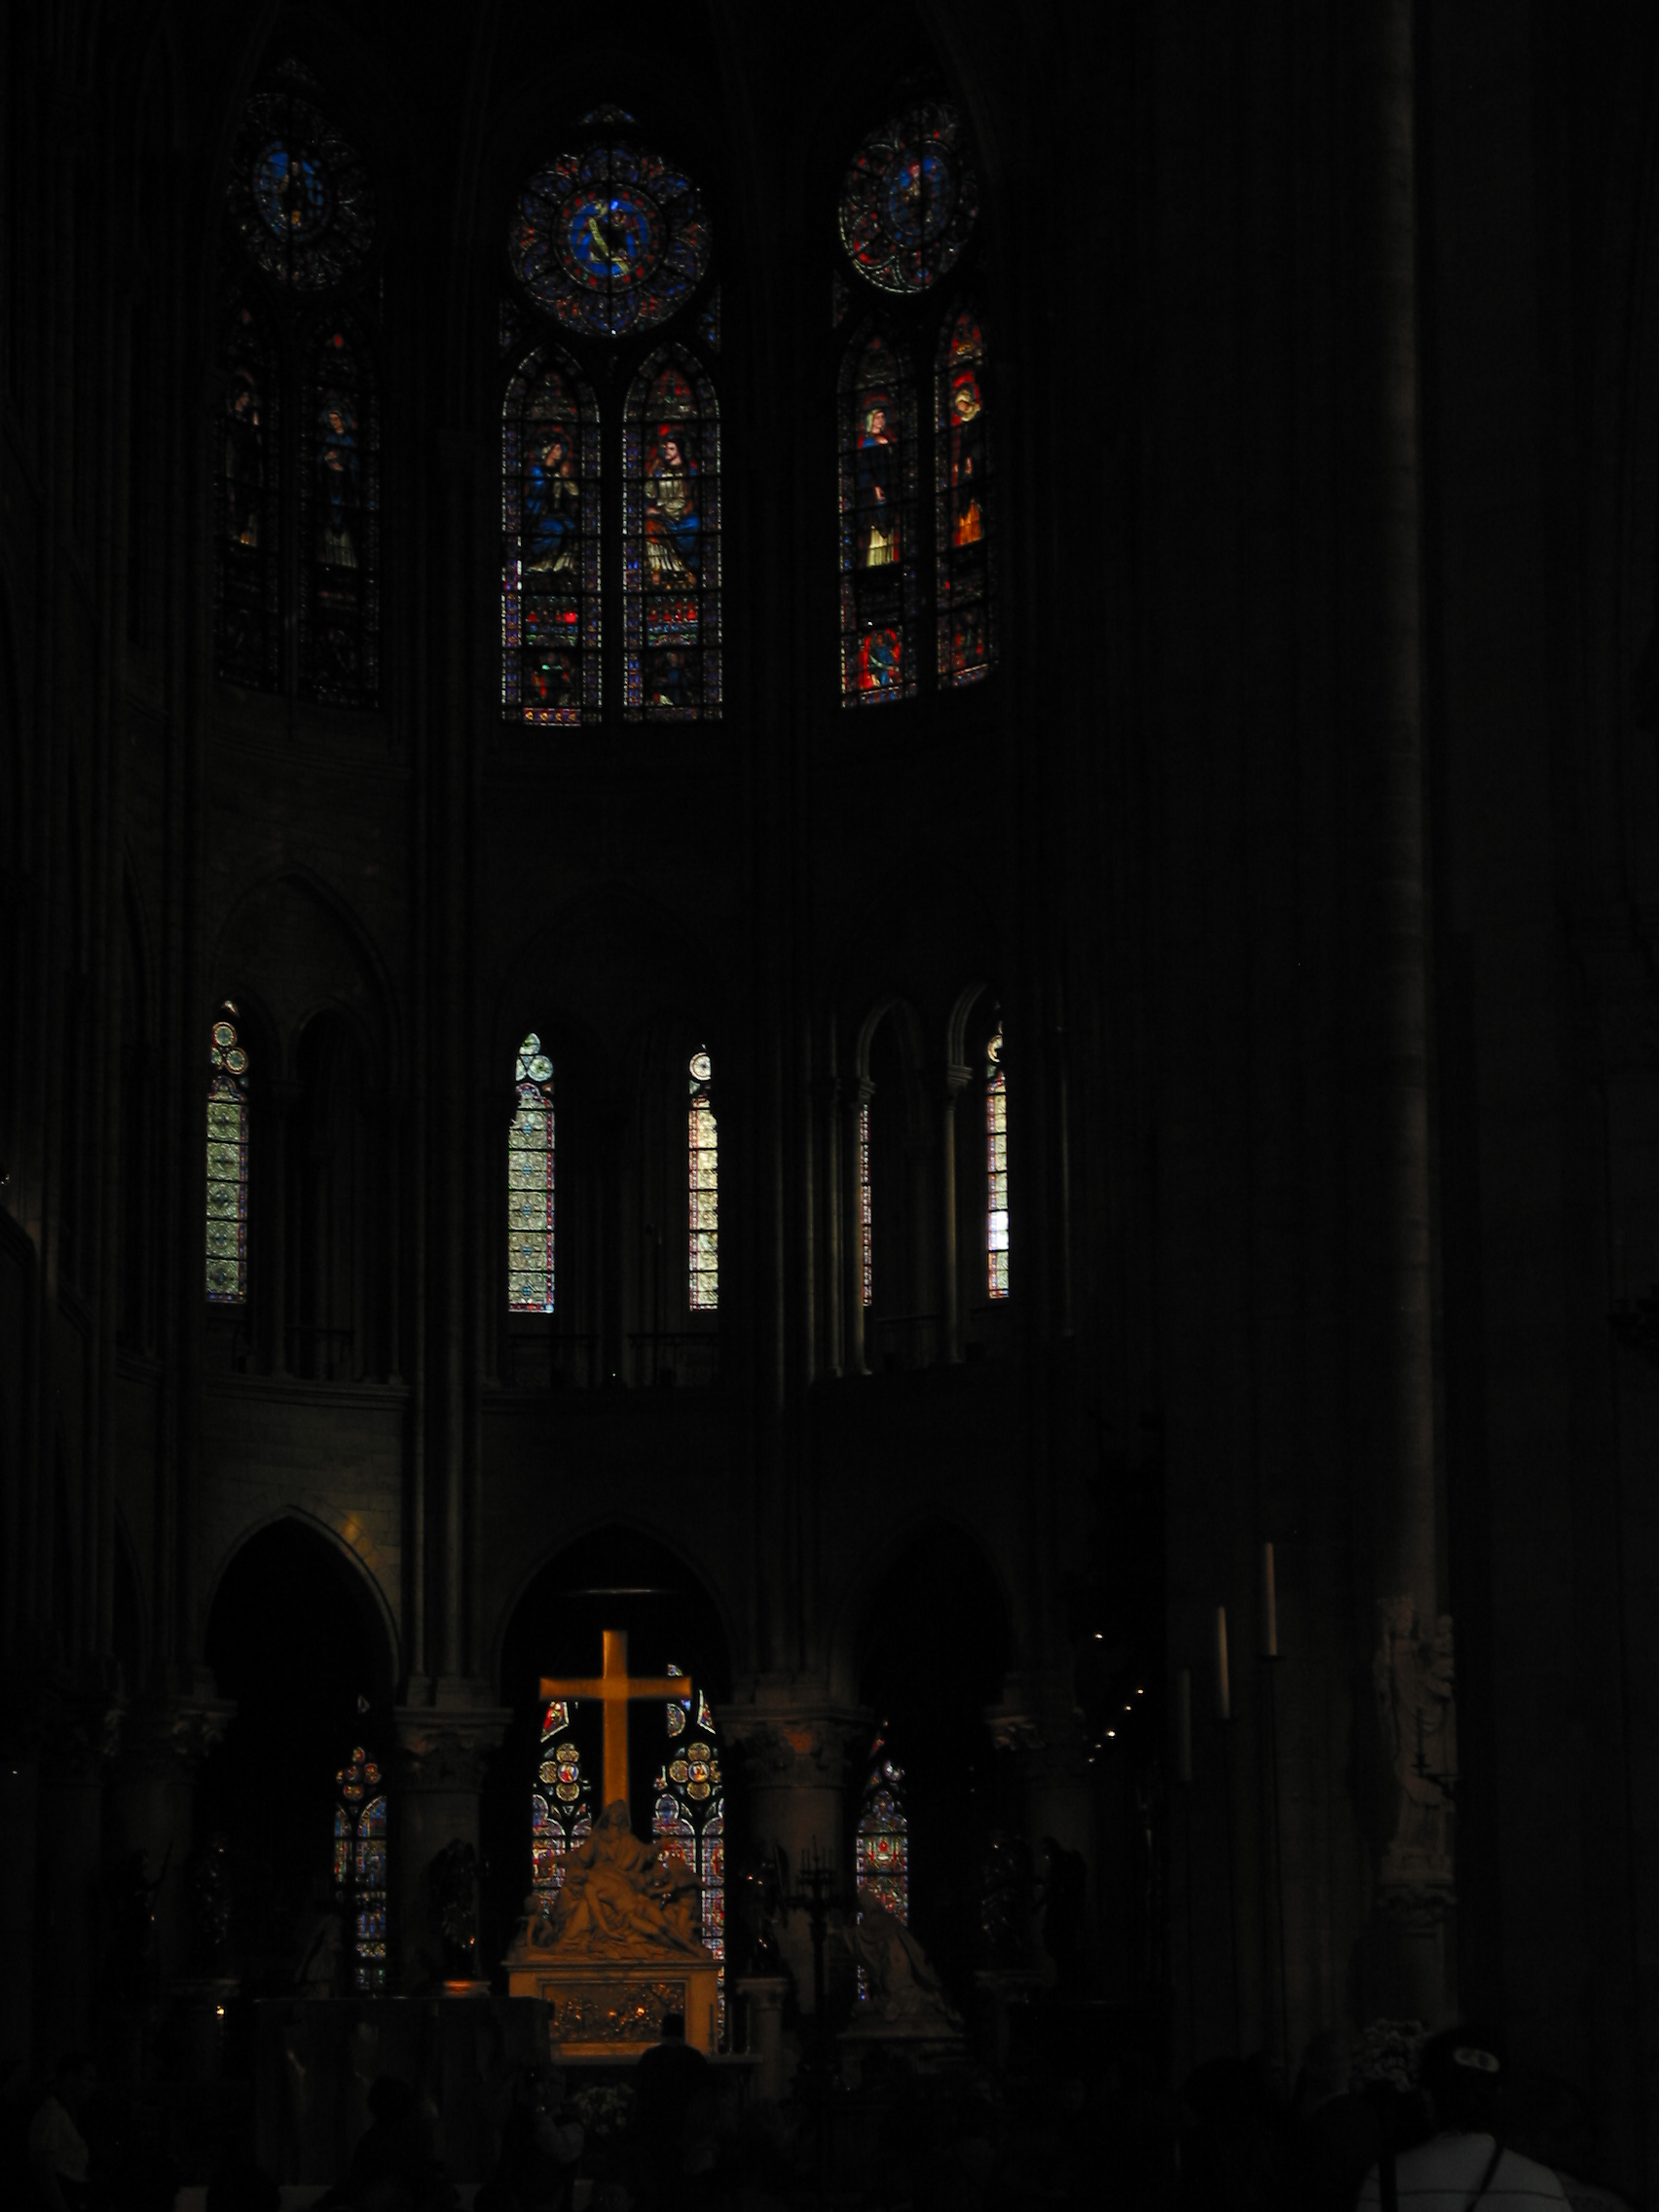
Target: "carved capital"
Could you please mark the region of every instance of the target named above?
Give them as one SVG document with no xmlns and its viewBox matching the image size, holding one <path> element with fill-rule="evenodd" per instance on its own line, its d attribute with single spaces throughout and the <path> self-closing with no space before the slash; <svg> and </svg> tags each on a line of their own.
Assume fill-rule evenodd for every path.
<svg viewBox="0 0 1659 2212">
<path fill-rule="evenodd" d="M 804 1789 L 841 1788 L 870 1742 L 874 1717 L 863 1709 L 833 1703 L 786 1701 L 763 1691 L 752 1700 L 721 1707 L 717 1715 L 722 1737 L 740 1751 L 750 1785 Z"/>
<path fill-rule="evenodd" d="M 146 1701 L 128 1712 L 120 1735 L 120 1769 L 122 1780 L 166 1779 L 191 1770 L 219 1747 L 237 1711 L 234 1701 L 213 1697 L 194 1696 Z"/>
<path fill-rule="evenodd" d="M 508 1709 L 483 1708 L 471 1712 L 402 1708 L 394 1716 L 399 1781 L 404 1788 L 421 1793 L 475 1793 L 480 1788 L 489 1756 L 504 1740 L 513 1715 Z"/>
</svg>

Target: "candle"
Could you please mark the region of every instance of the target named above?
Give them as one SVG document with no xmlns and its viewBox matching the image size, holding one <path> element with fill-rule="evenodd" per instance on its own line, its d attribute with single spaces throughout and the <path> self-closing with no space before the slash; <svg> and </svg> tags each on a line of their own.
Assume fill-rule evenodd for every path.
<svg viewBox="0 0 1659 2212">
<path fill-rule="evenodd" d="M 1262 1544 L 1261 1556 L 1262 1656 L 1268 1659 L 1278 1658 L 1273 1545 L 1270 1540 Z"/>
<path fill-rule="evenodd" d="M 1192 1681 L 1190 1669 L 1178 1670 L 1176 1688 L 1176 1762 L 1178 1783 L 1190 1786 L 1193 1778 L 1192 1751 Z"/>
<path fill-rule="evenodd" d="M 1221 1722 L 1231 1721 L 1231 1712 L 1226 1607 L 1216 1607 L 1216 1718 Z"/>
</svg>

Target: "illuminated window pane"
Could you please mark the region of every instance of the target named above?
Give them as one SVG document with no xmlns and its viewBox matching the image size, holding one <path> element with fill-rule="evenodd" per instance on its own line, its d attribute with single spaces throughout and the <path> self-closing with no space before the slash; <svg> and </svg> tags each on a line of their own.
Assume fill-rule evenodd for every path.
<svg viewBox="0 0 1659 2212">
<path fill-rule="evenodd" d="M 689 1060 L 688 1153 L 688 1299 L 692 1310 L 715 1310 L 719 1303 L 718 1132 L 712 1098 L 711 1061 L 706 1051 L 698 1051 Z"/>
<path fill-rule="evenodd" d="M 387 1985 L 388 1867 L 387 1803 L 381 1767 L 360 1744 L 337 1775 L 337 1800 L 334 1818 L 334 1878 L 338 1903 L 349 1923 L 352 1988 L 363 1993 L 383 1993 Z"/>
<path fill-rule="evenodd" d="M 278 683 L 280 640 L 278 534 L 281 508 L 277 460 L 278 388 L 270 336 L 251 307 L 240 304 L 232 313 L 223 355 L 217 468 L 215 549 L 217 665 L 220 676 L 245 687 L 275 689 Z"/>
<path fill-rule="evenodd" d="M 600 451 L 598 415 L 593 396 L 571 362 L 550 346 L 530 354 L 509 384 L 502 414 L 502 698 L 506 718 L 534 724 L 573 724 L 598 718 L 601 703 L 600 521 Z"/>
<path fill-rule="evenodd" d="M 633 381 L 625 416 L 624 456 L 625 710 L 630 719 L 688 720 L 719 716 L 721 696 L 720 641 L 719 428 L 713 386 L 692 354 L 678 346 L 664 348 L 649 357 Z"/>
<path fill-rule="evenodd" d="M 991 580 L 992 506 L 984 383 L 984 346 L 978 320 L 965 308 L 946 320 L 936 364 L 936 548 L 939 678 L 943 686 L 973 682 L 988 673 L 993 659 Z"/>
<path fill-rule="evenodd" d="M 238 1010 L 227 1001 L 216 1015 L 210 1030 L 206 1136 L 205 1294 L 210 1303 L 244 1304 L 247 1292 L 246 1254 L 248 1149 L 248 1112 L 245 1092 L 248 1059 L 232 1018 Z"/>
<path fill-rule="evenodd" d="M 855 1832 L 855 1879 L 861 1917 L 866 1904 L 874 1904 L 907 1925 L 909 1889 L 908 1822 L 904 1807 L 903 1770 L 887 1756 L 884 1739 L 878 1735 L 871 1750 L 872 1766 L 866 1781 L 861 1814 Z M 862 1967 L 856 1977 L 859 2003 L 868 2001 L 867 1983 Z"/>
<path fill-rule="evenodd" d="M 555 1147 L 553 1066 L 534 1032 L 521 1043 L 516 1058 L 517 1104 L 508 1136 L 508 1305 L 516 1312 L 552 1312 L 555 1304 L 554 1242 Z"/>
<path fill-rule="evenodd" d="M 301 423 L 302 582 L 299 650 L 301 687 L 311 696 L 341 705 L 373 705 L 378 691 L 379 575 L 379 478 L 378 413 L 373 376 L 365 349 L 350 324 L 335 319 L 323 324 L 311 348 Z"/>
<path fill-rule="evenodd" d="M 665 1716 L 667 1747 L 654 1788 L 652 1835 L 659 1848 L 690 1868 L 698 1877 L 701 1894 L 701 1934 L 704 1944 L 720 1964 L 719 1982 L 719 2028 L 723 2038 L 725 2011 L 724 1952 L 724 1873 L 723 1785 L 716 1726 L 706 1696 L 698 1691 L 694 1717 L 690 1711 L 691 1700 L 667 1702 Z M 668 1675 L 680 1675 L 682 1670 L 671 1663 Z"/>
<path fill-rule="evenodd" d="M 915 653 L 918 624 L 916 406 L 912 374 L 904 350 L 878 329 L 855 339 L 844 359 L 840 382 L 841 690 L 845 705 L 873 705 L 913 696 L 916 686 Z"/>
<path fill-rule="evenodd" d="M 986 1046 L 985 1100 L 987 1156 L 987 1251 L 988 1294 L 993 1300 L 1009 1296 L 1009 1240 L 1006 1078 L 1002 1064 L 1003 1037 L 1000 1024 Z"/>
<path fill-rule="evenodd" d="M 584 1770 L 580 1750 L 571 1733 L 577 1701 L 551 1702 L 543 1714 L 536 1780 L 531 1796 L 533 1886 L 546 1903 L 562 1885 L 569 1854 L 580 1846 L 591 1831 L 590 1779 Z"/>
<path fill-rule="evenodd" d="M 858 1162 L 862 1241 L 862 1304 L 868 1308 L 873 1301 L 872 1232 L 868 1102 L 860 1106 L 858 1136 Z"/>
</svg>

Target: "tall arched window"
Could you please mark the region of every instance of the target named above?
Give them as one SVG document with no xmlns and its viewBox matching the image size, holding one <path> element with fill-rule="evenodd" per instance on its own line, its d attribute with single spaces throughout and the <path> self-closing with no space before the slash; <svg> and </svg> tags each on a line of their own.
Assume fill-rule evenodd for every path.
<svg viewBox="0 0 1659 2212">
<path fill-rule="evenodd" d="M 916 414 L 913 382 L 905 354 L 878 330 L 855 340 L 845 358 L 841 378 L 840 473 L 841 657 L 843 703 L 873 704 L 914 695 L 918 600 Z"/>
<path fill-rule="evenodd" d="M 307 71 L 289 61 L 248 101 L 233 150 L 225 217 L 232 248 L 243 264 L 223 354 L 224 418 L 219 460 L 217 666 L 222 677 L 246 687 L 303 692 L 344 706 L 373 705 L 378 689 L 379 557 L 378 424 L 374 369 L 361 329 L 345 318 L 347 300 L 372 317 L 376 293 L 369 271 L 377 221 L 372 188 L 356 151 L 302 91 L 316 90 Z M 318 302 L 331 301 L 328 320 L 314 320 Z"/>
<path fill-rule="evenodd" d="M 712 386 L 696 360 L 683 347 L 672 346 L 652 353 L 634 378 L 626 411 L 624 452 L 625 706 L 629 715 L 661 719 L 694 719 L 718 713 L 720 705 L 720 588 L 719 417 Z"/>
<path fill-rule="evenodd" d="M 690 1057 L 687 1124 L 688 1232 L 688 1303 L 692 1311 L 717 1309 L 719 1302 L 719 1181 L 718 1131 L 713 1103 L 712 1065 L 707 1051 L 700 1050 Z"/>
<path fill-rule="evenodd" d="M 244 1304 L 247 1291 L 248 1111 L 245 1089 L 249 1059 L 237 1035 L 235 1004 L 224 1002 L 211 1024 L 206 1120 L 205 1291 L 209 1303 Z"/>
<path fill-rule="evenodd" d="M 719 2006 L 722 2028 L 724 2016 L 724 1886 L 725 1862 L 723 1788 L 716 1724 L 706 1697 L 700 1690 L 684 1699 L 668 1701 L 665 1709 L 666 1749 L 654 1785 L 652 1834 L 660 1849 L 682 1861 L 698 1877 L 701 1893 L 701 1935 L 705 1945 L 720 1963 Z M 672 1677 L 684 1672 L 671 1662 L 666 1671 Z"/>
<path fill-rule="evenodd" d="M 502 581 L 503 706 L 509 715 L 530 723 L 566 724 L 597 719 L 601 708 L 600 456 L 598 413 L 591 391 L 568 357 L 550 346 L 531 353 L 509 384 L 502 414 Z"/>
<path fill-rule="evenodd" d="M 517 1101 L 508 1138 L 508 1305 L 516 1312 L 553 1312 L 555 1305 L 555 1134 L 552 1062 L 534 1032 L 522 1041 L 515 1059 Z"/>
<path fill-rule="evenodd" d="M 580 1750 L 571 1734 L 574 1701 L 554 1701 L 544 1710 L 536 1783 L 532 1792 L 532 1850 L 534 1890 L 547 1902 L 562 1885 L 568 1854 L 581 1845 L 591 1830 L 591 1780 L 583 1768 Z"/>
<path fill-rule="evenodd" d="M 1006 1074 L 1002 1063 L 1003 1038 L 1001 1022 L 987 1041 L 984 1084 L 987 1160 L 986 1201 L 988 1296 L 995 1301 L 1009 1296 L 1009 1238 Z"/>
<path fill-rule="evenodd" d="M 348 1917 L 350 1930 L 352 1988 L 378 1994 L 386 1988 L 387 1953 L 387 1801 L 378 1762 L 358 1744 L 337 1777 L 337 1797 L 334 1821 L 334 1881 L 338 1901 Z"/>
<path fill-rule="evenodd" d="M 275 688 L 279 675 L 279 487 L 276 457 L 280 424 L 278 387 L 270 336 L 252 308 L 240 302 L 234 309 L 225 341 L 222 366 L 215 574 L 219 674 L 246 687 Z"/>
<path fill-rule="evenodd" d="M 970 307 L 946 315 L 936 358 L 936 536 L 938 668 L 940 685 L 966 684 L 984 676 L 991 666 L 993 607 L 990 585 L 992 539 L 991 476 L 984 389 L 984 346 L 978 318 Z"/>
<path fill-rule="evenodd" d="M 379 447 L 375 390 L 362 343 L 348 321 L 329 321 L 315 334 L 310 347 L 302 421 L 301 494 L 302 588 L 299 647 L 301 688 L 317 698 L 348 706 L 373 702 L 378 684 Z"/>
<path fill-rule="evenodd" d="M 855 1833 L 855 1880 L 860 1899 L 871 1899 L 902 1922 L 907 1922 L 909 1894 L 908 1822 L 904 1806 L 903 1770 L 886 1755 L 884 1738 L 878 1734 L 870 1751 L 872 1765 L 866 1784 L 860 1817 Z"/>
</svg>

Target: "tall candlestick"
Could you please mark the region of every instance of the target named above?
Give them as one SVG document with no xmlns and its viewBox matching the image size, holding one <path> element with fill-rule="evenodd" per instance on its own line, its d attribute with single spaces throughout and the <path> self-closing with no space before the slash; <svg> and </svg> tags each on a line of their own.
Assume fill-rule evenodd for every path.
<svg viewBox="0 0 1659 2212">
<path fill-rule="evenodd" d="M 1191 1786 L 1193 1776 L 1192 1740 L 1192 1685 L 1191 1671 L 1184 1668 L 1178 1671 L 1176 1686 L 1176 1765 L 1178 1783 Z"/>
<path fill-rule="evenodd" d="M 1261 1556 L 1262 1656 L 1270 1660 L 1278 1658 L 1273 1544 L 1270 1541 L 1262 1543 Z"/>
<path fill-rule="evenodd" d="M 1231 1710 L 1226 1607 L 1216 1607 L 1216 1717 L 1218 1721 L 1231 1721 Z"/>
</svg>

